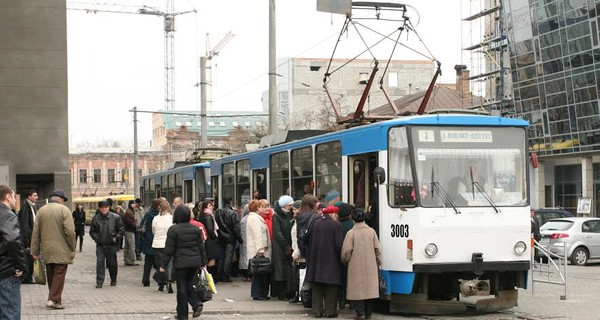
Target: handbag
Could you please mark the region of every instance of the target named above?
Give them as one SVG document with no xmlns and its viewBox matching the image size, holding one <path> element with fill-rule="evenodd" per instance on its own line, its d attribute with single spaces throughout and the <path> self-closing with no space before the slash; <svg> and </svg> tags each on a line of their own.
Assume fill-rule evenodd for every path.
<svg viewBox="0 0 600 320">
<path fill-rule="evenodd" d="M 196 274 L 192 282 L 192 287 L 198 296 L 201 302 L 205 302 L 209 301 L 214 297 L 209 287 L 209 283 L 206 276 L 208 273 L 206 269 L 202 267 L 201 271 Z"/>
<path fill-rule="evenodd" d="M 301 294 L 300 292 L 302 304 L 304 308 L 312 308 L 312 289 L 310 285 L 310 283 L 305 281 L 302 287 Z"/>
<path fill-rule="evenodd" d="M 43 259 L 35 259 L 33 263 L 33 272 L 32 277 L 33 279 L 37 284 L 44 285 L 46 284 L 46 274 L 45 265 L 42 260 Z"/>
<path fill-rule="evenodd" d="M 268 257 L 260 256 L 256 256 L 250 260 L 251 273 L 254 275 L 266 275 L 271 273 L 271 261 Z"/>
</svg>

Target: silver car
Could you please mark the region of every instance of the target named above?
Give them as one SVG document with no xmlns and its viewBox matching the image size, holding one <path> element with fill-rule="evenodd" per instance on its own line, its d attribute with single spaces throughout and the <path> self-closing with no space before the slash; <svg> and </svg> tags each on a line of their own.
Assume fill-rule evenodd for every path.
<svg viewBox="0 0 600 320">
<path fill-rule="evenodd" d="M 566 246 L 567 257 L 573 265 L 586 265 L 589 259 L 600 258 L 600 218 L 576 217 L 565 217 L 563 218 L 552 219 L 540 227 L 541 238 L 540 244 L 551 252 L 562 257 Z"/>
</svg>

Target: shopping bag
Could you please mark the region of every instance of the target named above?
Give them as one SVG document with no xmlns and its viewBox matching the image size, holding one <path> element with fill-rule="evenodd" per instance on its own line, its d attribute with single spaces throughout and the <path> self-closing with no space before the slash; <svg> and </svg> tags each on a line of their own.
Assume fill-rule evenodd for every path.
<svg viewBox="0 0 600 320">
<path fill-rule="evenodd" d="M 310 285 L 310 283 L 305 281 L 303 284 L 301 292 L 301 296 L 302 304 L 304 308 L 312 308 L 312 289 Z"/>
<path fill-rule="evenodd" d="M 208 285 L 208 287 L 213 295 L 216 294 L 217 294 L 217 292 L 213 277 L 212 276 L 209 272 L 205 270 L 204 276 Z"/>
<path fill-rule="evenodd" d="M 46 284 L 46 274 L 45 265 L 42 260 L 43 259 L 36 259 L 34 261 L 32 278 L 37 284 L 44 285 Z"/>
<path fill-rule="evenodd" d="M 211 291 L 208 285 L 206 274 L 208 273 L 206 269 L 202 268 L 194 277 L 192 283 L 192 287 L 202 302 L 206 302 L 211 300 L 213 296 Z"/>
<path fill-rule="evenodd" d="M 250 269 L 252 274 L 255 275 L 267 275 L 271 273 L 271 261 L 268 257 L 260 256 L 255 256 L 254 258 L 250 259 Z"/>
</svg>

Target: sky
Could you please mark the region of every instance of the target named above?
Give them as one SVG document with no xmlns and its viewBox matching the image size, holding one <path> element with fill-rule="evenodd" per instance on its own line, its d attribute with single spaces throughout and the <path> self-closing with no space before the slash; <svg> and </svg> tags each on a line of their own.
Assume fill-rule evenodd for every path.
<svg viewBox="0 0 600 320">
<path fill-rule="evenodd" d="M 133 114 L 129 111 L 135 106 L 142 111 L 154 111 L 164 109 L 164 34 L 162 17 L 146 15 L 100 12 L 93 14 L 75 10 L 67 10 L 69 99 L 69 141 L 71 147 L 115 141 L 126 147 L 133 145 Z M 268 0 L 175 0 L 175 12 L 197 11 L 176 16 L 175 51 L 175 111 L 199 110 L 199 57 L 206 54 L 206 33 L 210 34 L 210 47 L 214 47 L 229 30 L 235 35 L 213 60 L 212 85 L 213 109 L 228 111 L 262 111 L 262 93 L 268 89 Z M 442 63 L 442 83 L 455 83 L 454 64 L 469 64 L 469 55 L 460 48 L 469 46 L 469 28 L 462 20 L 472 8 L 464 8 L 462 3 L 469 0 L 414 0 L 401 2 L 411 6 L 407 12 L 420 37 L 434 57 Z M 277 58 L 330 58 L 345 17 L 316 11 L 316 0 L 276 0 L 277 35 Z M 67 2 L 67 7 L 85 7 L 111 10 L 134 11 L 143 5 L 164 10 L 165 0 L 118 0 L 120 6 L 108 5 L 97 6 L 94 0 L 74 0 Z M 352 29 L 348 36 L 343 36 L 335 58 L 352 58 L 365 48 Z M 151 138 L 151 114 L 138 113 L 138 133 L 140 146 L 148 145 Z M 413 33 L 401 37 L 421 52 L 428 53 Z M 407 50 L 398 50 L 393 59 L 426 59 Z M 380 60 L 388 60 L 388 52 L 377 54 Z M 386 25 L 379 31 L 388 34 L 391 26 Z M 364 12 L 354 12 L 355 16 L 373 14 Z M 375 38 L 367 37 L 367 42 L 372 44 Z"/>
</svg>

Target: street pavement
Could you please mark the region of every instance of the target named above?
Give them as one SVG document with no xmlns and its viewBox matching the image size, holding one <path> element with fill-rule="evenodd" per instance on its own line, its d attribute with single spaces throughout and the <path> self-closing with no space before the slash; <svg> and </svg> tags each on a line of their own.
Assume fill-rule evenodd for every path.
<svg viewBox="0 0 600 320">
<path fill-rule="evenodd" d="M 175 319 L 176 295 L 157 291 L 157 287 L 154 283 L 149 287 L 143 287 L 141 281 L 143 267 L 141 261 L 139 266 L 124 266 L 121 250 L 118 255 L 119 270 L 117 287 L 110 287 L 108 279 L 100 290 L 95 288 L 95 244 L 86 233 L 83 252 L 77 252 L 74 264 L 69 266 L 63 297 L 64 310 L 50 310 L 45 307 L 48 293 L 47 286 L 32 284 L 21 286 L 22 304 L 22 319 L 37 319 L 41 320 L 60 319 Z M 488 320 L 529 319 L 600 319 L 600 264 L 593 264 L 586 267 L 570 267 L 569 272 L 569 288 L 566 300 L 560 300 L 560 296 L 564 294 L 564 289 L 555 285 L 535 283 L 535 294 L 530 290 L 519 290 L 519 306 L 502 312 L 480 315 L 444 316 L 422 316 L 374 314 L 373 319 L 454 319 L 465 316 L 474 319 Z M 211 301 L 204 304 L 204 310 L 200 319 L 301 319 L 312 318 L 310 311 L 299 304 L 290 304 L 286 301 L 253 301 L 250 296 L 250 283 L 234 278 L 233 283 L 217 283 L 218 292 Z M 340 319 L 350 319 L 354 316 L 351 310 L 340 310 Z"/>
</svg>

